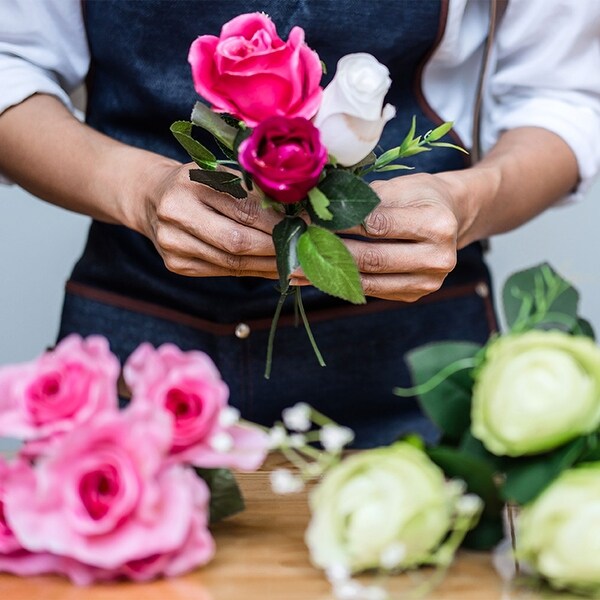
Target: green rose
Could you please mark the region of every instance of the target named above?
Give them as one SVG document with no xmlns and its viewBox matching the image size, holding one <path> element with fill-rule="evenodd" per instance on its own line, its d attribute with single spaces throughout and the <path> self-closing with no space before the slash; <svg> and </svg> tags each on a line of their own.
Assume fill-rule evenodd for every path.
<svg viewBox="0 0 600 600">
<path fill-rule="evenodd" d="M 523 509 L 517 522 L 517 554 L 536 572 L 546 578 L 554 588 L 585 592 L 596 592 L 600 591 L 600 491 L 600 462 L 565 471 L 533 502 Z"/>
<path fill-rule="evenodd" d="M 312 516 L 306 535 L 306 540 L 314 564 L 324 568 L 341 565 L 354 572 L 379 566 L 385 553 L 394 548 L 403 548 L 395 565 L 402 568 L 422 563 L 440 543 L 452 526 L 452 516 L 457 495 L 455 486 L 446 484 L 443 472 L 420 450 L 407 443 L 398 443 L 388 447 L 365 451 L 347 458 L 328 472 L 318 487 L 313 490 L 310 497 Z"/>
<path fill-rule="evenodd" d="M 576 437 L 596 430 L 600 423 L 600 350 L 590 338 L 572 336 L 558 331 L 531 331 L 526 333 L 500 337 L 489 345 L 483 366 L 476 372 L 471 414 L 473 435 L 481 441 L 489 451 L 497 455 L 519 456 L 539 453 L 555 448 Z"/>
</svg>

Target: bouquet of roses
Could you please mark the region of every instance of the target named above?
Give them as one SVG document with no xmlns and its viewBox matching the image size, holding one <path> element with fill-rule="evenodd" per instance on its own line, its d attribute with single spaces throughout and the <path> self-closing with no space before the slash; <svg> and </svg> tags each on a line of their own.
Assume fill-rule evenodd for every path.
<svg viewBox="0 0 600 600">
<path fill-rule="evenodd" d="M 196 103 L 190 121 L 176 121 L 170 129 L 200 168 L 190 172 L 190 178 L 241 200 L 254 188 L 261 194 L 264 206 L 278 210 L 283 217 L 272 232 L 275 247 L 281 297 L 276 309 L 268 345 L 266 376 L 269 377 L 274 331 L 285 299 L 293 290 L 296 306 L 320 363 L 324 364 L 312 335 L 303 309 L 299 287 L 290 285 L 290 278 L 299 267 L 310 282 L 324 292 L 354 303 L 365 303 L 359 272 L 352 256 L 335 232 L 358 226 L 379 202 L 379 198 L 364 180 L 366 174 L 410 168 L 396 161 L 439 146 L 456 147 L 440 140 L 451 128 L 453 123 L 445 123 L 421 136 L 415 137 L 415 121 L 400 145 L 377 156 L 374 152 L 385 124 L 395 115 L 394 107 L 383 102 L 391 84 L 388 69 L 369 54 L 359 53 L 345 56 L 339 61 L 333 81 L 323 90 L 320 83 L 324 67 L 317 54 L 304 43 L 304 30 L 294 26 L 286 42 L 280 38 L 272 21 L 264 13 L 239 15 L 223 26 L 220 36 L 203 35 L 192 43 L 189 56 L 196 91 L 212 106 Z M 192 137 L 193 126 L 203 128 L 212 134 L 226 158 L 219 161 L 214 154 Z"/>
<path fill-rule="evenodd" d="M 395 390 L 399 396 L 418 395 L 423 409 L 438 426 L 443 436 L 439 444 L 428 449 L 429 455 L 449 476 L 463 478 L 469 490 L 486 502 L 480 522 L 468 539 L 472 546 L 489 549 L 503 537 L 502 508 L 505 503 L 520 510 L 515 524 L 513 509 L 509 510 L 512 539 L 516 559 L 523 561 L 527 572 L 555 587 L 580 592 L 600 593 L 600 562 L 597 552 L 600 456 L 600 349 L 594 341 L 591 325 L 578 315 L 578 291 L 546 264 L 513 275 L 502 290 L 508 333 L 494 337 L 483 347 L 467 342 L 444 342 L 428 345 L 411 352 L 408 357 L 416 388 Z"/>
<path fill-rule="evenodd" d="M 133 395 L 128 408 L 119 411 L 117 392 L 120 365 L 104 338 L 95 335 L 86 339 L 73 335 L 33 362 L 0 368 L 0 435 L 19 439 L 24 443 L 13 461 L 0 460 L 0 571 L 26 576 L 51 573 L 64 574 L 77 584 L 125 578 L 138 581 L 184 573 L 208 562 L 214 554 L 214 543 L 207 524 L 243 509 L 240 493 L 228 468 L 255 470 L 263 463 L 269 442 L 266 432 L 239 419 L 239 413 L 228 405 L 228 389 L 208 355 L 198 351 L 183 353 L 171 344 L 155 349 L 147 343 L 140 346 L 125 363 L 124 378 Z"/>
</svg>

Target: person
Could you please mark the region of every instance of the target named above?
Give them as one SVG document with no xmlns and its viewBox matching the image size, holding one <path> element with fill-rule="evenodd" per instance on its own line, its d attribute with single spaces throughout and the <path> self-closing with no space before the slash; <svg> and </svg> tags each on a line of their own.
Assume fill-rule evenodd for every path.
<svg viewBox="0 0 600 600">
<path fill-rule="evenodd" d="M 275 0 L 165 2 L 158 0 L 4 0 L 0 5 L 0 169 L 4 176 L 49 202 L 93 217 L 87 244 L 67 286 L 59 338 L 71 333 L 106 335 L 121 361 L 142 341 L 204 350 L 214 359 L 230 389 L 230 400 L 249 419 L 270 425 L 286 406 L 304 400 L 355 431 L 357 447 L 386 443 L 409 431 L 432 437 L 436 431 L 412 401 L 394 397 L 392 387 L 411 383 L 403 357 L 409 349 L 439 339 L 464 339 L 484 343 L 496 326 L 481 240 L 518 226 L 566 196 L 583 192 L 600 165 L 599 3 L 594 0 L 510 0 L 496 35 L 483 94 L 481 137 L 485 155 L 476 165 L 454 150 L 438 150 L 411 158 L 414 173 L 372 183 L 382 201 L 355 237 L 346 242 L 358 264 L 368 304 L 354 307 L 305 286 L 303 300 L 327 367 L 319 368 L 302 329 L 294 327 L 291 307 L 279 323 L 271 380 L 263 380 L 267 333 L 276 300 L 274 251 L 270 233 L 279 215 L 261 207 L 255 195 L 240 202 L 189 180 L 187 159 L 169 132 L 170 122 L 187 117 L 196 98 L 186 57 L 190 44 L 199 34 L 218 34 L 222 25 L 240 12 L 268 12 L 282 34 L 295 25 L 305 28 L 307 43 L 318 52 L 332 73 L 339 57 L 352 52 L 369 52 L 389 67 L 393 83 L 388 98 L 399 115 L 385 127 L 381 148 L 398 145 L 415 114 L 421 133 L 453 118 L 453 141 L 472 147 L 471 120 L 492 2 L 477 0 L 399 1 L 367 4 L 346 0 L 280 2 Z M 85 80 L 87 87 L 86 123 L 73 117 L 68 94 Z M 305 284 L 299 272 L 292 283 Z"/>
</svg>

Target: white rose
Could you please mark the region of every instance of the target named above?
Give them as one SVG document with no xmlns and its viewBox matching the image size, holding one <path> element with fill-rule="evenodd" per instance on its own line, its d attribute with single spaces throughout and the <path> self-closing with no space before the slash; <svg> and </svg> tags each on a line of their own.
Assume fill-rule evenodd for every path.
<svg viewBox="0 0 600 600">
<path fill-rule="evenodd" d="M 420 450 L 407 443 L 398 443 L 388 447 L 362 452 L 346 459 L 328 472 L 319 486 L 312 491 L 310 498 L 312 517 L 305 537 L 313 562 L 323 568 L 342 564 L 353 572 L 380 566 L 387 560 L 390 548 L 402 548 L 402 553 L 396 557 L 400 567 L 409 567 L 420 563 L 433 550 L 437 548 L 452 526 L 453 507 L 456 501 L 456 493 L 446 485 L 443 472 Z"/>
<path fill-rule="evenodd" d="M 522 510 L 517 522 L 517 554 L 519 558 L 525 560 L 528 566 L 548 580 L 554 588 L 593 593 L 600 593 L 600 554 L 598 545 L 600 526 L 600 462 L 590 464 L 563 472 L 536 500 Z"/>
<path fill-rule="evenodd" d="M 321 134 L 321 141 L 341 165 L 350 166 L 359 162 L 373 150 L 379 141 L 384 125 L 395 116 L 395 108 L 389 104 L 383 107 L 383 102 L 391 84 L 388 69 L 369 54 L 365 53 L 348 54 L 339 60 L 334 78 L 324 91 L 321 105 L 314 121 Z"/>
<path fill-rule="evenodd" d="M 471 414 L 473 435 L 484 443 L 488 450 L 497 455 L 521 456 L 552 450 L 576 437 L 596 430 L 600 424 L 600 348 L 590 339 L 555 331 L 531 331 L 526 333 L 500 337 L 488 348 L 483 366 L 476 372 Z"/>
</svg>

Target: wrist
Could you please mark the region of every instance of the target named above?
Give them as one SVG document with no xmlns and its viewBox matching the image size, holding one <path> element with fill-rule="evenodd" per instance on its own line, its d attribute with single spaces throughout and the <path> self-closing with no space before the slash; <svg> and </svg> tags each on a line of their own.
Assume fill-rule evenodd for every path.
<svg viewBox="0 0 600 600">
<path fill-rule="evenodd" d="M 501 185 L 501 170 L 494 166 L 482 166 L 478 165 L 464 170 L 444 172 L 437 175 L 447 188 L 458 224 L 458 247 L 461 248 L 475 241 L 488 237 L 493 231 L 492 223 L 486 221 L 487 207 L 494 205 L 495 200 L 498 196 Z"/>
<path fill-rule="evenodd" d="M 136 154 L 125 159 L 126 168 L 121 168 L 122 175 L 116 189 L 116 219 L 121 224 L 144 235 L 148 235 L 148 207 L 155 201 L 166 181 L 179 167 L 181 163 L 175 160 L 142 150 L 133 149 L 126 149 Z"/>
</svg>

